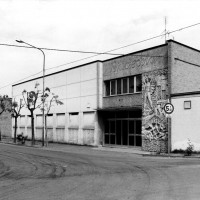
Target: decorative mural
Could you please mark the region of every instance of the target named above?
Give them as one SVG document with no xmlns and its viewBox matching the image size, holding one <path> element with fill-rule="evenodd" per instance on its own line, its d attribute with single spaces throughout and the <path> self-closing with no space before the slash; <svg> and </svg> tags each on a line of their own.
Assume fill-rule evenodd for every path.
<svg viewBox="0 0 200 200">
<path fill-rule="evenodd" d="M 165 104 L 167 101 L 167 96 L 168 92 L 167 87 L 167 70 L 165 69 L 161 69 L 163 70 L 159 70 L 148 72 L 149 73 L 144 73 L 142 78 L 143 84 L 142 92 L 143 98 L 143 113 L 142 132 L 143 140 L 146 140 L 146 142 L 143 142 L 143 149 L 148 150 L 146 146 L 144 146 L 148 143 L 156 144 L 155 143 L 155 141 L 166 141 L 167 139 L 167 120 L 166 115 L 163 108 Z M 153 149 L 152 145 L 148 145 L 152 147 Z"/>
</svg>

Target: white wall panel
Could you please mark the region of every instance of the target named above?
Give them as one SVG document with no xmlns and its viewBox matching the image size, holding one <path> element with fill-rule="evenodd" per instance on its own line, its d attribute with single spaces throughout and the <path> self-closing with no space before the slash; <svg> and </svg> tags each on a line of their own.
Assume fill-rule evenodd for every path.
<svg viewBox="0 0 200 200">
<path fill-rule="evenodd" d="M 196 96 L 190 97 L 186 97 L 176 98 L 172 99 L 172 103 L 174 106 L 174 111 L 171 116 L 172 116 L 172 137 L 171 135 L 172 143 L 172 150 L 177 149 L 186 149 L 188 145 L 187 143 L 189 138 L 194 145 L 195 149 L 196 150 L 200 151 L 200 132 L 199 134 L 200 126 L 199 120 L 200 118 L 200 97 Z M 191 100 L 191 109 L 184 109 L 184 101 L 188 101 Z"/>
<path fill-rule="evenodd" d="M 51 77 L 53 77 L 54 84 L 54 88 L 55 87 L 66 85 L 66 76 L 67 72 L 66 71 L 64 72 L 55 74 Z"/>
<path fill-rule="evenodd" d="M 47 127 L 53 127 L 53 115 L 48 115 L 47 118 Z"/>
<path fill-rule="evenodd" d="M 65 86 L 61 86 L 54 88 L 50 89 L 52 90 L 50 91 L 56 95 L 58 95 L 58 99 L 62 99 L 66 98 L 66 88 L 67 90 L 66 84 Z M 48 100 L 50 100 L 49 97 Z"/>
<path fill-rule="evenodd" d="M 81 96 L 95 95 L 97 91 L 97 80 L 95 79 L 96 80 L 84 81 L 86 82 L 81 82 Z"/>
<path fill-rule="evenodd" d="M 69 113 L 69 127 L 78 127 L 79 125 L 79 113 Z"/>
<path fill-rule="evenodd" d="M 22 114 L 20 115 L 30 115 L 30 111 L 25 107 L 22 108 L 20 113 Z"/>
<path fill-rule="evenodd" d="M 55 86 L 54 80 L 54 76 L 48 76 L 46 77 L 45 78 L 45 88 L 48 87 L 51 89 L 51 88 Z M 41 87 L 43 86 L 41 85 L 40 85 Z"/>
<path fill-rule="evenodd" d="M 63 113 L 59 114 L 56 115 L 57 121 L 56 119 L 57 123 L 57 126 L 65 126 L 65 114 Z"/>
<path fill-rule="evenodd" d="M 92 96 L 81 97 L 81 111 L 89 111 L 93 110 L 97 108 L 97 100 L 96 95 Z"/>
<path fill-rule="evenodd" d="M 27 116 L 26 123 L 27 121 L 27 126 L 29 126 L 30 128 L 31 124 L 31 117 Z M 34 122 L 36 122 L 35 118 L 34 117 Z"/>
<path fill-rule="evenodd" d="M 84 112 L 83 115 L 83 125 L 84 127 L 91 126 L 89 127 L 94 127 L 95 116 L 95 112 Z"/>
<path fill-rule="evenodd" d="M 80 82 L 80 68 L 77 68 L 67 71 L 67 84 L 70 84 Z"/>
<path fill-rule="evenodd" d="M 20 126 L 25 126 L 26 124 L 25 116 L 21 116 L 19 122 L 20 120 L 19 124 L 20 122 Z M 13 124 L 14 124 L 14 123 L 13 122 Z"/>
<path fill-rule="evenodd" d="M 41 115 L 36 115 L 36 124 L 34 125 L 39 126 L 43 126 L 43 116 Z"/>
<path fill-rule="evenodd" d="M 91 79 L 95 79 L 97 75 L 97 64 L 95 63 L 81 67 L 81 81 L 89 80 Z"/>
<path fill-rule="evenodd" d="M 67 102 L 67 112 L 79 112 L 80 110 L 80 98 L 71 98 L 73 99 L 68 99 Z"/>
<path fill-rule="evenodd" d="M 79 97 L 80 95 L 80 83 L 77 83 L 69 85 L 67 87 L 67 99 L 70 98 Z"/>
</svg>

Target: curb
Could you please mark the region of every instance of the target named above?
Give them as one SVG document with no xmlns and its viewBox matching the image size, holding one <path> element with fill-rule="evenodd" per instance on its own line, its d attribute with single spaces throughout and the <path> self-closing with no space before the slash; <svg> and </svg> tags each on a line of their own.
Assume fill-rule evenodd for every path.
<svg viewBox="0 0 200 200">
<path fill-rule="evenodd" d="M 12 145 L 24 147 L 38 148 L 42 148 L 42 146 L 36 146 L 38 145 L 33 146 L 24 144 L 23 146 L 23 144 L 19 144 L 11 142 L 4 142 L 0 141 L 0 144 L 8 145 Z"/>
<path fill-rule="evenodd" d="M 172 158 L 191 158 L 200 159 L 200 155 L 194 156 L 195 155 L 190 156 L 178 154 L 172 155 L 174 154 L 155 154 L 149 153 L 151 154 L 146 153 L 130 151 L 120 151 L 116 149 L 116 150 L 103 149 L 99 148 L 91 148 L 94 150 L 100 151 L 104 151 L 120 153 L 128 153 L 138 155 L 145 157 L 149 157 Z M 24 144 L 24 145 L 11 142 L 6 142 L 0 141 L 0 144 L 9 145 L 15 145 L 20 147 L 35 148 L 43 150 L 52 151 L 66 152 L 66 151 L 62 149 L 49 147 L 45 147 L 37 145 L 35 145 L 33 146 Z"/>
<path fill-rule="evenodd" d="M 167 155 L 168 154 L 164 155 L 166 154 L 162 155 L 150 154 L 149 155 L 147 154 L 143 154 L 143 157 L 158 157 L 173 158 L 193 158 L 200 159 L 200 155 L 194 156 L 193 154 L 193 156 L 179 155 L 175 155 L 171 154 Z"/>
</svg>

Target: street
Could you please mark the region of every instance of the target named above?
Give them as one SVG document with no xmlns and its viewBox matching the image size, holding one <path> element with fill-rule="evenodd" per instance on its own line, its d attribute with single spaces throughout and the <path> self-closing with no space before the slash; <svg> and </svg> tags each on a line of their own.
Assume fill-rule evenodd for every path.
<svg viewBox="0 0 200 200">
<path fill-rule="evenodd" d="M 124 200 L 129 199 L 140 200 L 144 199 L 153 200 L 165 200 L 200 199 L 200 158 L 179 158 L 157 157 L 145 157 L 136 154 L 104 151 L 98 151 L 88 147 L 74 146 L 66 145 L 66 151 L 62 151 L 21 146 L 0 144 L 0 200 L 45 200 L 49 199 L 64 200 Z"/>
</svg>

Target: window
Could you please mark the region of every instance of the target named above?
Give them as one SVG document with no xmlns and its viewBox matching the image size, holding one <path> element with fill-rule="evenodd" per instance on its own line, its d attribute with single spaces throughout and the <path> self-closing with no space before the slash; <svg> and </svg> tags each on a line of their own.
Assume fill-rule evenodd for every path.
<svg viewBox="0 0 200 200">
<path fill-rule="evenodd" d="M 133 76 L 122 78 L 115 79 L 107 81 L 104 82 L 105 86 L 105 96 L 111 96 L 109 95 L 115 96 L 113 95 L 129 94 L 138 93 L 142 91 L 142 75 L 136 75 L 138 76 Z"/>
<path fill-rule="evenodd" d="M 106 96 L 110 96 L 110 81 L 107 81 L 106 80 L 105 85 Z"/>
<path fill-rule="evenodd" d="M 117 79 L 117 94 L 121 94 L 122 93 L 121 88 L 121 79 Z"/>
<path fill-rule="evenodd" d="M 136 92 L 141 92 L 142 90 L 142 76 L 141 75 L 137 75 L 136 78 Z"/>
<path fill-rule="evenodd" d="M 128 86 L 127 81 L 129 79 L 125 78 L 121 80 L 123 80 L 123 93 L 128 93 L 128 89 L 127 84 Z"/>
<path fill-rule="evenodd" d="M 191 109 L 191 101 L 184 101 L 184 109 Z"/>
<path fill-rule="evenodd" d="M 116 80 L 112 80 L 111 83 L 111 95 L 115 95 L 116 93 L 116 84 L 115 86 Z"/>
<path fill-rule="evenodd" d="M 134 93 L 134 77 L 129 77 L 129 93 Z"/>
</svg>

